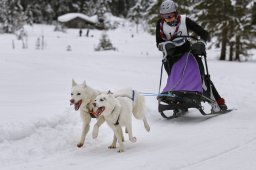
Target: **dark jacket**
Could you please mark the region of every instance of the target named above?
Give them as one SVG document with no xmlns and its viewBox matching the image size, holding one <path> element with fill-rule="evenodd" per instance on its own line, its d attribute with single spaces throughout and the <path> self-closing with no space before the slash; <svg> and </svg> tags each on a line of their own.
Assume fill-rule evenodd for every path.
<svg viewBox="0 0 256 170">
<path fill-rule="evenodd" d="M 177 62 L 179 59 L 182 53 L 187 52 L 190 50 L 190 44 L 187 40 L 186 43 L 179 47 L 175 48 L 175 51 L 173 51 L 173 56 L 167 56 L 167 62 L 164 62 L 164 67 L 168 75 L 170 74 L 173 64 Z M 186 18 L 186 26 L 188 30 L 188 34 L 190 30 L 191 31 L 192 31 L 198 35 L 202 39 L 205 41 L 210 41 L 210 38 L 209 33 L 200 26 L 198 24 L 187 17 Z M 156 29 L 156 44 L 158 48 L 158 44 L 165 41 L 165 40 L 162 39 L 160 35 L 160 25 L 161 19 L 157 22 Z M 204 70 L 201 59 L 198 59 L 196 56 L 196 59 L 200 62 L 198 62 L 200 69 L 201 74 L 203 75 Z"/>
<path fill-rule="evenodd" d="M 195 22 L 189 18 L 187 16 L 186 18 L 186 24 L 188 31 L 189 33 L 189 31 L 193 31 L 195 33 L 199 36 L 205 41 L 210 41 L 210 38 L 209 33 L 200 26 Z M 158 44 L 165 41 L 165 40 L 162 39 L 160 35 L 160 23 L 161 19 L 159 19 L 156 26 L 156 44 L 158 48 Z"/>
</svg>

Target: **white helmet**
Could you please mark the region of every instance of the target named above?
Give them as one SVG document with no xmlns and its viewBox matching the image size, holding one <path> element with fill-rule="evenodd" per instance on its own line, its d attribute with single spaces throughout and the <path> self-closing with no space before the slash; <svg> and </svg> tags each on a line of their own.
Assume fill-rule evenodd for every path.
<svg viewBox="0 0 256 170">
<path fill-rule="evenodd" d="M 175 3 L 171 0 L 166 0 L 163 2 L 162 3 L 160 7 L 160 14 L 166 14 L 170 13 L 177 12 L 177 7 Z"/>
</svg>

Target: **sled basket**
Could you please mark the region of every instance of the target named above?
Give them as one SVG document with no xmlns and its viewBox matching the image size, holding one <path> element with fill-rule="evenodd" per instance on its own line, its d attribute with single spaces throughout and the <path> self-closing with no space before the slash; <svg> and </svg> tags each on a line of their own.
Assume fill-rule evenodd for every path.
<svg viewBox="0 0 256 170">
<path fill-rule="evenodd" d="M 201 108 L 202 94 L 197 92 L 178 91 L 176 92 L 171 92 L 171 95 L 168 95 L 168 93 L 162 93 L 162 95 L 157 98 L 159 102 L 159 106 L 158 108 L 159 112 L 162 112 L 166 110 L 170 110 L 179 109 L 184 110 L 190 108 L 197 108 L 197 109 Z"/>
</svg>

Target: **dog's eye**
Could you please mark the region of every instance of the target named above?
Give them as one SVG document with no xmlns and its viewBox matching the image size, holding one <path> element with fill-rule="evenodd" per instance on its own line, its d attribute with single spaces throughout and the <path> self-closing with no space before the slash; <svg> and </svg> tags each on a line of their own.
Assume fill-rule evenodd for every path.
<svg viewBox="0 0 256 170">
<path fill-rule="evenodd" d="M 73 96 L 73 93 L 71 93 L 71 96 Z"/>
<path fill-rule="evenodd" d="M 99 100 L 102 102 L 105 100 L 101 99 Z"/>
<path fill-rule="evenodd" d="M 78 96 L 82 94 L 81 93 L 77 93 Z"/>
</svg>

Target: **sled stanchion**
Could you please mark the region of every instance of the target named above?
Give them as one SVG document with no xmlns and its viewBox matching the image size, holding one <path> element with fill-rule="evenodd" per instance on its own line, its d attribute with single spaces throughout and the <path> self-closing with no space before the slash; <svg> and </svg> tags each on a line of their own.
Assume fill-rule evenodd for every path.
<svg viewBox="0 0 256 170">
<path fill-rule="evenodd" d="M 207 58 L 206 54 L 202 55 L 204 56 L 205 65 L 206 69 L 206 75 L 209 76 L 209 73 L 207 61 L 206 56 Z"/>
<path fill-rule="evenodd" d="M 159 85 L 159 89 L 158 93 L 160 93 L 161 87 L 162 78 L 163 68 L 164 63 L 162 62 L 160 74 L 160 80 Z"/>
</svg>

